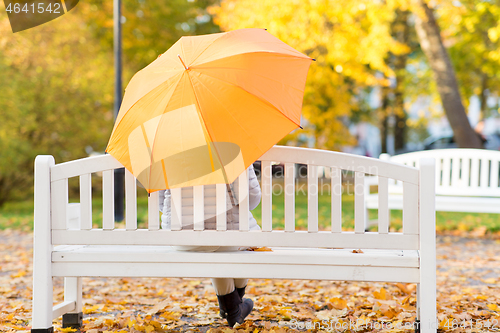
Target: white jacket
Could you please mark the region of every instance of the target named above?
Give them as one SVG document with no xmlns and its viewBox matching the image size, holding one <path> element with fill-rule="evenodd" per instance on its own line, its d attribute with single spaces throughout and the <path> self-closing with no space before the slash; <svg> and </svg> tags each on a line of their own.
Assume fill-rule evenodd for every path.
<svg viewBox="0 0 500 333">
<path fill-rule="evenodd" d="M 216 185 L 204 185 L 204 194 L 205 230 L 216 230 Z M 182 229 L 193 229 L 193 187 L 186 187 L 181 189 L 182 215 Z M 253 166 L 248 167 L 249 181 L 249 209 L 252 210 L 256 208 L 260 202 L 261 196 L 261 190 Z M 171 197 L 170 190 L 166 190 L 160 193 L 160 209 L 162 211 L 161 226 L 164 229 L 170 229 L 171 221 Z M 227 196 L 226 200 L 227 206 L 227 230 L 239 230 L 239 205 L 233 206 L 229 191 L 227 191 Z M 252 214 L 249 212 L 249 230 L 261 230 Z M 238 181 L 230 184 L 233 193 L 236 197 L 234 202 L 238 202 L 238 196 L 239 190 Z M 165 199 L 161 200 L 162 194 Z"/>
</svg>

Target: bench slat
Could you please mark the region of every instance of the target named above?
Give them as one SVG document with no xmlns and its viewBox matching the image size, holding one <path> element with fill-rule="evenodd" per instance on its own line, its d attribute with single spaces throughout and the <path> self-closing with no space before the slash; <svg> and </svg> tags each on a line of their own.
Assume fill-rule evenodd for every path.
<svg viewBox="0 0 500 333">
<path fill-rule="evenodd" d="M 462 183 L 464 188 L 468 188 L 470 185 L 470 172 L 471 162 L 470 158 L 466 157 L 462 158 L 462 176 L 461 174 L 462 182 L 464 183 Z M 439 185 L 437 188 L 438 191 L 439 187 Z M 438 169 L 437 167 L 436 170 Z"/>
<path fill-rule="evenodd" d="M 362 172 L 355 172 L 354 196 L 355 196 L 354 202 L 355 208 L 354 207 L 355 229 L 355 233 L 363 233 L 365 230 L 365 217 L 366 209 L 365 211 L 364 188 L 364 182 L 365 174 Z"/>
<path fill-rule="evenodd" d="M 80 195 L 80 227 L 84 230 L 88 230 L 92 229 L 92 193 L 91 174 L 84 174 L 79 177 Z"/>
<path fill-rule="evenodd" d="M 480 167 L 481 167 L 480 174 L 480 188 L 487 188 L 488 186 L 490 171 L 490 160 L 488 159 L 483 159 L 479 162 L 481 162 Z"/>
<path fill-rule="evenodd" d="M 156 192 L 150 193 L 148 199 L 148 229 L 151 230 L 159 230 L 159 193 L 157 190 Z"/>
<path fill-rule="evenodd" d="M 285 163 L 285 173 L 284 192 L 285 200 L 284 198 L 285 212 L 285 231 L 289 232 L 293 232 L 295 229 L 295 163 Z"/>
<path fill-rule="evenodd" d="M 227 204 L 226 200 L 227 196 L 227 184 L 216 184 L 216 229 L 222 231 L 227 229 Z"/>
<path fill-rule="evenodd" d="M 204 225 L 205 216 L 204 211 L 204 185 L 193 186 L 193 212 L 194 226 L 194 230 L 204 230 L 205 226 Z"/>
<path fill-rule="evenodd" d="M 304 231 L 286 232 L 282 230 L 274 230 L 270 232 L 254 231 L 244 232 L 232 230 L 221 232 L 214 230 L 195 231 L 191 230 L 170 231 L 164 230 L 150 231 L 146 229 L 139 229 L 135 231 L 129 231 L 122 229 L 116 229 L 112 231 L 106 231 L 95 229 L 90 231 L 52 230 L 53 244 L 80 245 L 171 245 L 218 246 L 222 244 L 230 246 L 265 246 L 270 247 L 345 248 L 418 250 L 418 235 L 407 235 L 400 233 L 381 234 L 368 232 L 363 234 L 357 234 L 353 232 L 332 233 L 328 231 L 319 231 L 315 234 Z"/>
<path fill-rule="evenodd" d="M 340 233 L 342 230 L 342 178 L 341 169 L 337 168 L 331 168 L 331 224 L 332 232 L 336 233 Z"/>
<path fill-rule="evenodd" d="M 460 175 L 460 171 L 462 162 L 462 159 L 458 157 L 454 157 L 452 160 L 452 176 L 451 185 L 452 187 L 456 187 L 461 185 Z"/>
<path fill-rule="evenodd" d="M 491 174 L 490 183 L 490 187 L 496 189 L 497 189 L 500 187 L 499 180 L 499 163 L 500 163 L 498 159 L 492 159 L 491 164 L 492 162 Z"/>
<path fill-rule="evenodd" d="M 442 171 L 442 186 L 445 187 L 449 187 L 451 186 L 450 181 L 451 183 L 451 158 L 449 157 L 445 157 L 443 158 Z"/>
<path fill-rule="evenodd" d="M 265 279 L 295 279 L 337 281 L 370 281 L 416 283 L 420 283 L 419 268 L 391 267 L 390 272 L 382 267 L 358 266 L 335 266 L 284 264 L 285 265 L 222 263 L 199 263 L 194 265 L 190 263 L 170 263 L 166 264 L 156 263 L 94 263 L 90 265 L 83 265 L 79 263 L 53 263 L 52 268 L 53 276 L 65 276 L 65 274 L 80 276 L 135 277 L 155 277 L 166 278 L 170 277 L 199 278 L 212 278 L 217 277 L 226 278 Z"/>
<path fill-rule="evenodd" d="M 108 154 L 105 155 L 88 157 L 81 159 L 58 164 L 51 168 L 51 181 L 55 181 L 69 178 L 78 176 L 82 174 L 100 172 L 106 170 L 111 170 L 123 167 L 123 165 L 119 162 L 112 156 Z"/>
<path fill-rule="evenodd" d="M 239 186 L 238 200 L 239 202 L 239 230 L 245 231 L 249 231 L 249 194 L 248 173 L 246 169 L 238 178 Z"/>
<path fill-rule="evenodd" d="M 52 182 L 51 187 L 51 201 L 52 223 L 52 229 L 66 229 L 68 197 L 68 180 L 66 179 L 56 181 Z"/>
<path fill-rule="evenodd" d="M 289 264 L 326 265 L 407 267 L 418 267 L 418 251 L 386 250 L 378 250 L 366 249 L 361 253 L 356 253 L 351 249 L 319 249 L 297 248 L 275 248 L 271 251 L 257 253 L 250 251 L 228 252 L 210 252 L 201 257 L 195 252 L 177 251 L 171 247 L 157 246 L 74 246 L 60 250 L 56 247 L 51 257 L 54 262 L 145 262 L 172 263 L 209 263 L 244 263 L 253 264 L 257 263 L 276 264 Z"/>
<path fill-rule="evenodd" d="M 261 195 L 262 205 L 261 215 L 262 221 L 262 231 L 272 231 L 272 168 L 270 161 L 263 161 L 261 164 L 261 187 L 262 197 Z"/>
<path fill-rule="evenodd" d="M 389 196 L 388 187 L 388 178 L 380 176 L 378 178 L 378 197 L 379 201 L 378 216 L 378 232 L 382 234 L 387 234 L 389 229 L 389 225 L 390 213 L 388 203 Z"/>
<path fill-rule="evenodd" d="M 413 184 L 407 183 L 403 183 L 403 233 L 408 234 L 418 234 L 418 219 L 419 215 L 418 206 L 418 186 Z"/>
<path fill-rule="evenodd" d="M 174 189 L 170 189 L 171 193 L 171 230 L 181 230 L 182 226 L 182 195 L 181 188 L 172 188 Z"/>
<path fill-rule="evenodd" d="M 113 230 L 115 221 L 114 210 L 114 170 L 107 170 L 103 172 L 103 187 L 102 191 L 103 199 L 103 229 L 108 230 Z"/>
<path fill-rule="evenodd" d="M 126 230 L 137 230 L 137 190 L 136 179 L 131 172 L 126 169 L 125 170 L 125 210 Z"/>
<path fill-rule="evenodd" d="M 318 191 L 319 193 L 318 184 L 318 175 L 317 166 L 313 165 L 308 165 L 308 232 L 318 232 Z"/>
<path fill-rule="evenodd" d="M 313 160 L 315 165 L 328 166 L 335 166 L 344 170 L 368 173 L 374 175 L 381 175 L 387 177 L 391 177 L 395 179 L 418 184 L 418 169 L 394 163 L 389 163 L 371 158 L 344 153 L 323 150 L 292 147 L 275 147 L 278 149 L 272 149 L 266 152 L 260 159 L 262 161 L 279 161 L 283 163 L 292 163 L 309 164 Z"/>
<path fill-rule="evenodd" d="M 477 158 L 472 158 L 470 164 L 471 164 L 470 171 L 470 182 L 469 186 L 473 188 L 474 188 L 478 187 L 479 181 L 479 170 L 480 172 L 479 165 L 479 161 L 481 161 Z"/>
</svg>

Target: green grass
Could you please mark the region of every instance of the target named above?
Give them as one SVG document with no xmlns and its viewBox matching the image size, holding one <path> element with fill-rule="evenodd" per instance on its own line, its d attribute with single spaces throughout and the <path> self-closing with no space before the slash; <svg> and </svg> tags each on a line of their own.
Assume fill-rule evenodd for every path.
<svg viewBox="0 0 500 333">
<path fill-rule="evenodd" d="M 8 202 L 3 205 L 0 209 L 0 229 L 4 229 L 9 228 L 23 230 L 33 230 L 33 208 L 34 204 L 32 200 L 27 201 L 13 202 Z"/>
<path fill-rule="evenodd" d="M 437 212 L 437 231 L 470 231 L 484 226 L 488 232 L 500 232 L 500 218 L 499 214 L 471 213 Z M 33 200 L 18 202 L 9 202 L 0 208 L 0 229 L 10 228 L 29 231 L 33 229 Z M 343 230 L 354 230 L 354 195 L 343 195 L 342 202 L 342 224 Z M 307 225 L 307 193 L 299 192 L 295 197 L 296 215 L 296 223 L 297 229 L 305 229 Z M 319 223 L 320 229 L 330 230 L 331 221 L 330 195 L 319 195 Z M 273 195 L 273 229 L 284 229 L 284 195 Z M 138 198 L 138 217 L 139 227 L 144 227 L 147 220 L 147 196 L 141 193 Z M 102 199 L 94 199 L 93 204 L 93 215 L 94 227 L 102 227 Z M 397 230 L 401 229 L 402 216 L 401 211 L 391 211 L 391 230 Z M 261 216 L 261 205 L 251 212 L 260 224 Z M 377 210 L 369 210 L 370 219 L 377 219 Z M 124 222 L 117 223 L 117 227 L 124 227 Z"/>
<path fill-rule="evenodd" d="M 27 201 L 15 202 L 9 202 L 0 208 L 0 231 L 8 228 L 13 229 L 25 230 L 26 231 L 33 230 L 34 204 L 32 200 Z M 139 195 L 137 200 L 138 204 L 138 209 L 137 213 L 139 226 L 141 227 L 146 225 L 147 217 L 147 196 L 143 195 Z M 93 225 L 96 229 L 102 227 L 102 198 L 92 200 L 92 207 Z M 124 227 L 124 222 L 117 223 L 117 227 Z M 73 202 L 75 201 L 71 200 L 69 201 Z"/>
</svg>

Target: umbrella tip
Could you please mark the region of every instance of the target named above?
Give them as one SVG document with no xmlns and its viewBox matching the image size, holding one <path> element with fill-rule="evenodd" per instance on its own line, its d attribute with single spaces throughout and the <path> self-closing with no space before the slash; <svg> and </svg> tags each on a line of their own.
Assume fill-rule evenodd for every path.
<svg viewBox="0 0 500 333">
<path fill-rule="evenodd" d="M 310 58 L 314 61 L 316 61 L 316 59 L 314 58 Z"/>
<path fill-rule="evenodd" d="M 299 125 L 300 129 L 303 129 L 303 127 Z"/>
</svg>

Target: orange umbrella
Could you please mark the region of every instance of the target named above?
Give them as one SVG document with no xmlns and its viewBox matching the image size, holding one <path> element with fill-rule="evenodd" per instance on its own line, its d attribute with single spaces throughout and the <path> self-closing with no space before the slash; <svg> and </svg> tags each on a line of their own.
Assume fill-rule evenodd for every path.
<svg viewBox="0 0 500 333">
<path fill-rule="evenodd" d="M 150 193 L 163 189 L 190 186 L 232 182 L 249 166 L 284 136 L 300 126 L 300 119 L 305 82 L 311 59 L 281 41 L 262 29 L 242 29 L 229 32 L 199 36 L 183 37 L 157 59 L 134 75 L 126 89 L 123 101 L 106 150 L 126 167 Z"/>
</svg>

